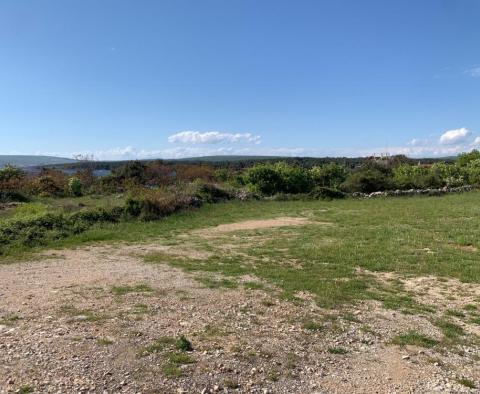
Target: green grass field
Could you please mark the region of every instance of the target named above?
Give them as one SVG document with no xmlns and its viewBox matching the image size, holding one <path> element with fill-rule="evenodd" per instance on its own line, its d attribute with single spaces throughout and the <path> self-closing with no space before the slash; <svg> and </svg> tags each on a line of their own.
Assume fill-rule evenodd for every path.
<svg viewBox="0 0 480 394">
<path fill-rule="evenodd" d="M 205 206 L 200 209 L 176 214 L 159 221 L 151 222 L 132 221 L 113 225 L 99 225 L 77 236 L 50 243 L 42 248 L 71 247 L 99 241 L 119 241 L 136 242 L 152 240 L 161 244 L 191 248 L 212 253 L 208 259 L 185 258 L 160 254 L 148 256 L 148 262 L 162 262 L 194 272 L 201 281 L 209 286 L 235 287 L 242 276 L 252 275 L 259 280 L 245 284 L 253 288 L 273 286 L 282 291 L 282 296 L 293 299 L 298 292 L 304 291 L 313 295 L 318 303 L 327 306 L 368 298 L 380 299 L 385 305 L 408 311 L 432 311 L 415 302 L 395 280 L 380 284 L 370 272 L 393 272 L 401 276 L 415 276 L 434 275 L 441 278 L 456 278 L 465 282 L 480 282 L 479 248 L 480 212 L 480 193 L 472 192 L 467 194 L 432 197 L 323 201 L 298 201 L 276 202 L 271 201 L 235 202 Z M 243 231 L 236 236 L 229 234 L 206 238 L 192 232 L 187 238 L 183 235 L 193 230 L 225 223 L 281 217 L 306 217 L 309 221 L 308 225 Z M 30 255 L 31 251 L 26 249 L 15 249 L 1 259 L 5 262 L 11 262 Z M 221 275 L 220 281 L 211 273 Z M 224 245 L 230 245 L 226 253 Z"/>
</svg>

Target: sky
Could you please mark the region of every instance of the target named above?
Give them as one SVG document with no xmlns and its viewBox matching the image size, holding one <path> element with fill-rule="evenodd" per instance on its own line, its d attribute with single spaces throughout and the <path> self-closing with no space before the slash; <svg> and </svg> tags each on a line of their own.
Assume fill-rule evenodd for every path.
<svg viewBox="0 0 480 394">
<path fill-rule="evenodd" d="M 164 158 L 227 154 L 307 156 L 361 156 L 384 153 L 402 153 L 412 157 L 448 156 L 480 146 L 480 1 L 476 0 L 201 0 L 0 0 L 0 154 L 47 154 L 71 157 L 77 154 L 93 154 L 96 159 Z"/>
</svg>

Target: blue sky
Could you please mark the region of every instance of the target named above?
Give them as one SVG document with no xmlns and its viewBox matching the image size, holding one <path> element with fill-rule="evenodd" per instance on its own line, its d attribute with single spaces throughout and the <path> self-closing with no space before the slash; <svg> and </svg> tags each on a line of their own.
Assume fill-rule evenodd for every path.
<svg viewBox="0 0 480 394">
<path fill-rule="evenodd" d="M 219 154 L 344 155 L 351 156 L 385 152 L 422 156 L 450 155 L 480 144 L 480 0 L 362 0 L 288 0 L 157 0 L 153 1 L 103 0 L 0 0 L 0 154 L 54 154 L 68 156 L 78 153 L 92 153 L 99 159 L 146 157 L 174 157 Z"/>
</svg>

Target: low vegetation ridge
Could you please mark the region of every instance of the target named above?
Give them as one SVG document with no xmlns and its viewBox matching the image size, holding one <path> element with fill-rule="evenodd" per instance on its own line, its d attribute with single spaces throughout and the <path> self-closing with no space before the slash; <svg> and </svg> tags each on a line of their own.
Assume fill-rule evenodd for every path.
<svg viewBox="0 0 480 394">
<path fill-rule="evenodd" d="M 27 167 L 48 166 L 61 164 L 74 163 L 76 162 L 76 160 L 68 158 L 50 156 L 28 155 L 0 155 L 0 168 L 10 165 L 21 167 Z"/>
</svg>

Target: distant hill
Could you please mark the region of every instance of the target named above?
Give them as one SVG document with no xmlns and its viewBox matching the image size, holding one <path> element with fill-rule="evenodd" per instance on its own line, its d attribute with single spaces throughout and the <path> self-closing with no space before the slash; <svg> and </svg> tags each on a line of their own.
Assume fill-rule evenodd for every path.
<svg viewBox="0 0 480 394">
<path fill-rule="evenodd" d="M 286 157 L 278 156 L 259 156 L 237 155 L 219 155 L 215 156 L 203 156 L 187 158 L 175 159 L 169 159 L 165 160 L 174 162 L 177 161 L 183 162 L 181 161 L 198 162 L 225 162 L 248 161 L 256 161 L 277 159 L 281 159 Z"/>
<path fill-rule="evenodd" d="M 76 160 L 67 158 L 48 156 L 24 155 L 0 155 L 0 169 L 8 164 L 19 167 L 24 167 L 47 166 L 52 165 L 73 163 L 77 162 Z"/>
</svg>

